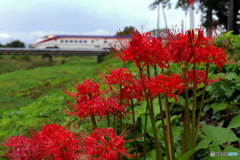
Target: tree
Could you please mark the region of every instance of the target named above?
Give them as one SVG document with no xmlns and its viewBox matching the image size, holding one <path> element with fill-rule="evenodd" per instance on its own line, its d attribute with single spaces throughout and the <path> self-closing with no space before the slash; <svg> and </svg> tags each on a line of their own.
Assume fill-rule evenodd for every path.
<svg viewBox="0 0 240 160">
<path fill-rule="evenodd" d="M 240 20 L 238 16 L 238 12 L 240 11 L 240 1 L 238 0 L 194 0 L 195 4 L 197 4 L 200 8 L 203 14 L 201 18 L 202 24 L 209 32 L 214 26 L 214 28 L 218 26 L 224 26 L 225 29 L 229 31 L 229 30 L 233 30 L 233 34 L 239 34 L 240 30 L 240 26 L 238 23 Z M 162 3 L 164 7 L 169 6 L 167 7 L 171 7 L 171 0 L 156 0 L 151 4 L 150 5 L 150 9 L 155 9 L 158 4 Z M 176 7 L 175 5 L 176 8 L 180 7 L 184 10 L 187 10 L 189 6 L 188 4 L 188 0 L 178 0 Z M 219 19 L 214 19 L 214 14 Z"/>
<path fill-rule="evenodd" d="M 26 45 L 22 42 L 18 40 L 14 40 L 16 41 L 12 41 L 11 43 L 8 43 L 7 42 L 6 47 L 11 47 L 20 48 L 24 48 L 25 46 Z"/>
<path fill-rule="evenodd" d="M 128 35 L 132 32 L 131 31 L 137 30 L 135 28 L 131 26 L 126 26 L 128 27 L 125 27 L 123 31 L 121 31 L 117 32 L 117 35 Z"/>
</svg>

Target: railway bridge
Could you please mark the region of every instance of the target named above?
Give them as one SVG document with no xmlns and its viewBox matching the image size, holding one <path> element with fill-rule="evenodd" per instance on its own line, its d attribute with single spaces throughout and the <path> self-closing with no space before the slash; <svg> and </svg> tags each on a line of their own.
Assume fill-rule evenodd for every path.
<svg viewBox="0 0 240 160">
<path fill-rule="evenodd" d="M 0 48 L 0 55 L 33 55 L 33 56 L 37 55 L 41 55 L 44 60 L 51 62 L 52 60 L 52 56 L 97 56 L 97 62 L 99 63 L 103 60 L 102 57 L 110 52 L 108 51 L 110 50 L 96 49 L 65 49 L 51 48 L 43 49 L 25 48 Z"/>
</svg>

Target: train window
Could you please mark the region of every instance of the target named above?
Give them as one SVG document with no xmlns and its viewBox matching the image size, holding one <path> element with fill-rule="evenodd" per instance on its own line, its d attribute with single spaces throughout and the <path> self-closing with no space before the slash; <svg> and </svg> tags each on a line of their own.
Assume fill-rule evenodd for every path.
<svg viewBox="0 0 240 160">
<path fill-rule="evenodd" d="M 68 43 L 68 40 L 65 40 L 65 43 Z"/>
<path fill-rule="evenodd" d="M 84 40 L 84 43 L 87 43 L 87 40 Z"/>
<path fill-rule="evenodd" d="M 94 40 L 90 41 L 93 43 L 94 43 Z"/>
<path fill-rule="evenodd" d="M 62 43 L 65 41 L 63 40 L 59 41 Z"/>
<path fill-rule="evenodd" d="M 76 43 L 79 41 L 75 40 L 75 44 Z"/>
<path fill-rule="evenodd" d="M 82 40 L 79 40 L 79 43 L 82 43 Z"/>
<path fill-rule="evenodd" d="M 107 43 L 107 40 L 104 40 L 104 43 Z"/>
<path fill-rule="evenodd" d="M 74 41 L 70 40 L 70 44 L 71 43 Z"/>
</svg>

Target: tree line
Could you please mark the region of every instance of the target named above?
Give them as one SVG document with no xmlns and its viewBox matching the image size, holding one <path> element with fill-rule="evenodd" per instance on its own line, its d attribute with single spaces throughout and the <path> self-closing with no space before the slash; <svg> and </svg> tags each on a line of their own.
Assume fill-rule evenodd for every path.
<svg viewBox="0 0 240 160">
<path fill-rule="evenodd" d="M 25 44 L 22 42 L 18 40 L 14 40 L 16 41 L 13 41 L 9 43 L 8 43 L 5 45 L 4 45 L 0 43 L 0 47 L 7 47 L 20 48 L 25 48 Z"/>
</svg>

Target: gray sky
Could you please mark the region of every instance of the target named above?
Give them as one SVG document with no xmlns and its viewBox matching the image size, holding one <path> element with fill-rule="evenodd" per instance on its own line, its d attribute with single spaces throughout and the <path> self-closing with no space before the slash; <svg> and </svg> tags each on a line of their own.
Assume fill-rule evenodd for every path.
<svg viewBox="0 0 240 160">
<path fill-rule="evenodd" d="M 132 26 L 136 28 L 140 31 L 149 31 L 157 28 L 157 10 L 151 11 L 148 6 L 155 0 L 0 0 L 0 43 L 5 44 L 15 40 L 19 40 L 23 42 L 27 45 L 44 36 L 49 34 L 92 35 L 114 35 L 118 30 L 123 30 L 125 26 Z M 182 21 L 188 30 L 189 25 L 189 14 L 185 15 L 185 12 L 181 9 L 175 9 L 172 6 L 172 9 L 165 9 L 168 28 L 176 25 L 180 26 Z M 164 28 L 166 25 L 163 16 L 162 8 L 160 10 L 160 28 Z M 195 14 L 195 27 L 200 26 L 200 16 Z"/>
</svg>

